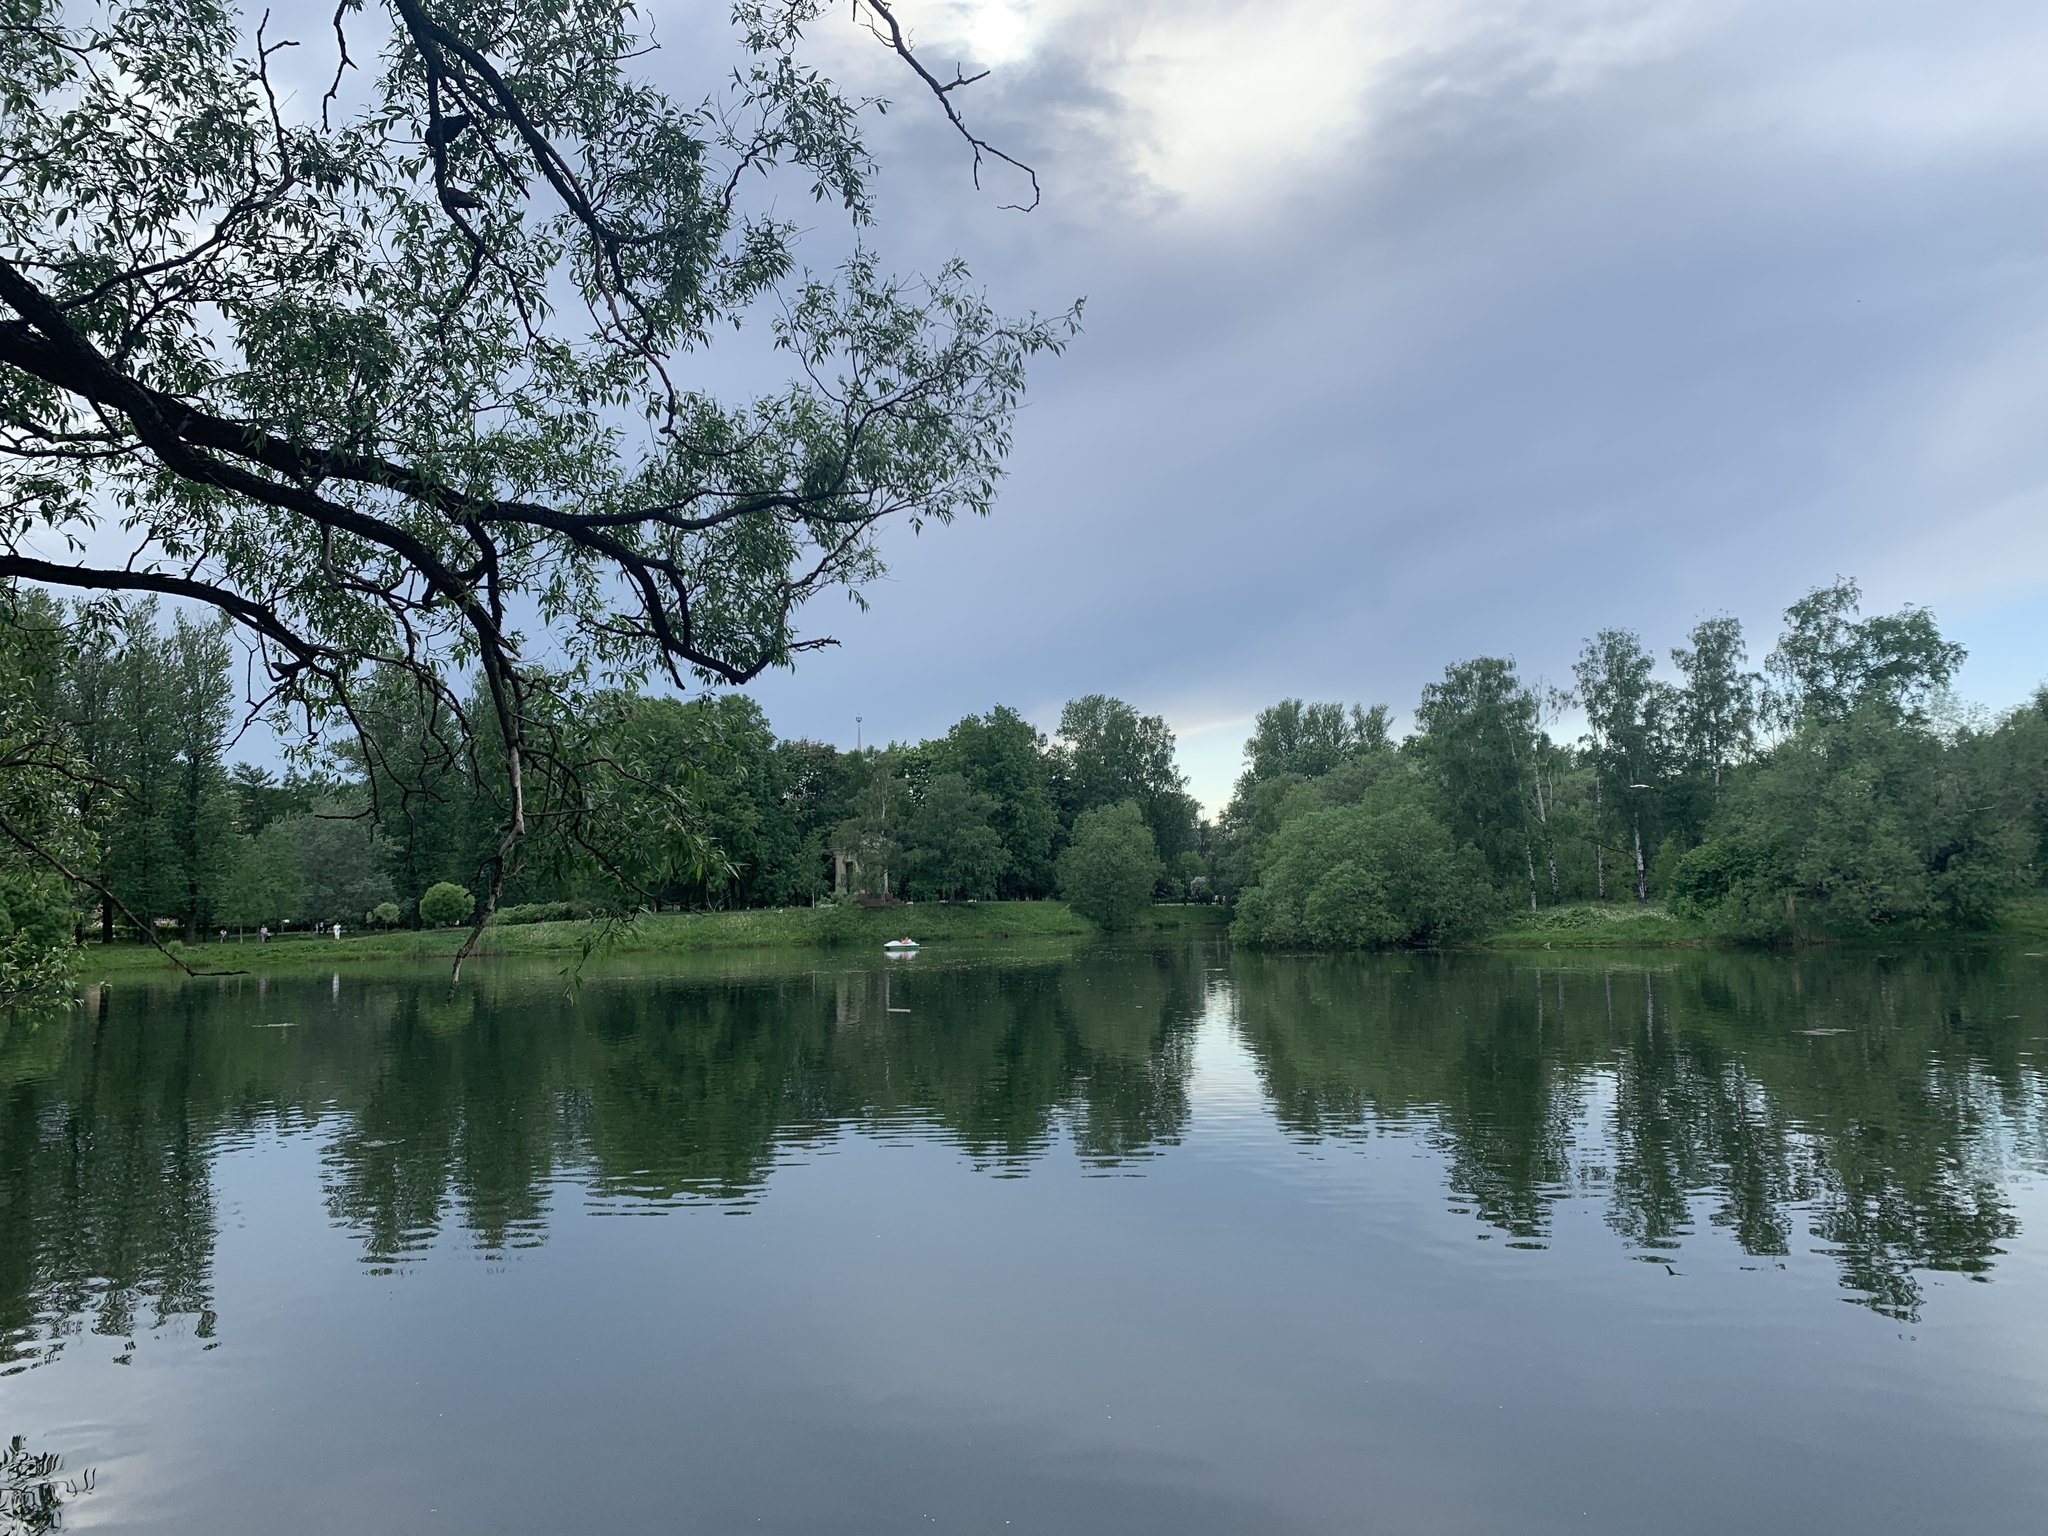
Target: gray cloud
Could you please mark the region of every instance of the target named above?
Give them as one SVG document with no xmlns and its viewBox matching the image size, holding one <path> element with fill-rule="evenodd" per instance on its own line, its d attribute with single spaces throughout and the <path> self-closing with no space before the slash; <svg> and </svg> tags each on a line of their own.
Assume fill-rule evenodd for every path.
<svg viewBox="0 0 2048 1536">
<path fill-rule="evenodd" d="M 2048 404 L 2048 211 L 2034 191 L 2048 127 L 2048 31 L 2035 9 L 2007 3 L 1928 11 L 1812 3 L 1735 9 L 1703 22 L 1677 7 L 1591 8 L 1548 35 L 1539 9 L 1478 17 L 1361 70 L 1359 107 L 1299 146 L 1247 129 L 1269 161 L 1220 190 L 1162 181 L 1158 99 L 1143 99 L 1127 12 L 1114 49 L 1082 48 L 1096 12 L 1077 8 L 1053 43 L 1004 72 L 980 119 L 1040 159 L 1049 203 L 1026 220 L 968 189 L 958 148 L 907 90 L 888 120 L 890 250 L 907 262 L 959 249 L 1013 307 L 1089 295 L 1087 335 L 1037 374 L 1008 489 L 993 521 L 894 541 L 892 575 L 866 616 L 817 613 L 847 645 L 757 689 L 780 729 L 849 740 L 855 712 L 873 734 L 921 735 L 1001 698 L 1048 720 L 1067 695 L 1112 690 L 1192 728 L 1237 720 L 1283 693 L 1386 699 L 1403 709 L 1449 659 L 1498 651 L 1557 679 L 1592 628 L 1619 622 L 1668 647 L 1701 612 L 1732 609 L 1766 650 L 1785 601 L 1838 571 L 1861 575 L 1873 602 L 1931 601 L 1978 653 L 1964 683 L 1996 704 L 2035 681 L 2048 562 L 2048 453 L 2037 427 Z M 1226 783 L 1243 729 L 1229 724 L 1186 740 L 1200 791 L 1213 801 Z"/>
<path fill-rule="evenodd" d="M 1169 715 L 1204 799 L 1222 798 L 1251 712 L 1283 694 L 1389 701 L 1402 711 L 1448 660 L 1493 651 L 1557 680 L 1595 627 L 1628 624 L 1661 651 L 1706 611 L 1736 611 L 1761 654 L 1786 600 L 1839 572 L 1860 575 L 1874 604 L 1929 601 L 1974 652 L 1963 687 L 1993 705 L 2012 702 L 2048 667 L 2048 212 L 2038 184 L 2048 140 L 2048 13 L 2017 0 L 1959 0 L 1944 7 L 1803 0 L 1708 6 L 1653 0 L 1358 4 L 1040 0 L 1011 51 L 967 98 L 977 125 L 1039 166 L 1048 198 L 1036 214 L 1007 214 L 1000 170 L 976 193 L 964 149 L 905 75 L 835 11 L 813 28 L 822 62 L 897 103 L 875 132 L 885 169 L 880 245 L 906 271 L 963 253 L 1004 307 L 1052 310 L 1087 294 L 1087 329 L 1069 356 L 1038 368 L 1001 507 L 989 521 L 891 537 L 892 571 L 865 612 L 822 603 L 805 620 L 845 644 L 753 689 L 784 734 L 915 738 L 1002 700 L 1049 725 L 1064 698 L 1100 689 Z M 664 46 L 648 67 L 685 99 L 713 89 L 730 52 L 721 11 L 693 3 L 655 12 Z M 903 3 L 938 65 L 987 32 L 988 3 Z M 764 358 L 719 353 L 704 382 L 757 388 Z M 332 60 L 307 48 L 297 94 L 316 100 Z M 803 201 L 826 264 L 846 233 Z M 326 14 L 294 6 L 300 36 L 324 38 Z"/>
</svg>

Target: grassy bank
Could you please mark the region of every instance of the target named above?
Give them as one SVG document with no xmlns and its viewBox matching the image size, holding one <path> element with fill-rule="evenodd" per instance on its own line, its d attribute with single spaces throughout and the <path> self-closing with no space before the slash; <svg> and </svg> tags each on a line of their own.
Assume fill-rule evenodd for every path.
<svg viewBox="0 0 2048 1536">
<path fill-rule="evenodd" d="M 1479 941 L 1479 947 L 1499 949 L 1701 947 L 1728 942 L 1699 922 L 1676 917 L 1658 901 L 1640 905 L 1632 901 L 1624 903 L 1582 903 L 1521 913 L 1507 925 Z"/>
<path fill-rule="evenodd" d="M 612 936 L 606 951 L 622 954 L 835 948 L 857 955 L 905 934 L 926 943 L 1087 937 L 1100 931 L 1060 901 L 913 905 L 896 908 L 827 910 L 797 908 L 713 913 L 647 914 Z M 1722 947 L 1732 942 L 1699 921 L 1677 917 L 1660 903 L 1580 903 L 1518 914 L 1506 926 L 1463 947 L 1513 951 Z M 294 935 L 260 947 L 253 942 L 174 947 L 199 972 L 265 972 L 348 963 L 448 963 L 463 939 L 462 929 L 395 931 L 354 934 L 337 941 Z M 576 957 L 599 931 L 589 922 L 492 925 L 479 948 L 479 957 Z M 2048 891 L 2028 893 L 2008 906 L 1991 935 L 1917 935 L 1895 932 L 1819 938 L 1815 942 L 1893 945 L 1915 939 L 2015 938 L 2048 946 Z M 90 981 L 130 972 L 177 973 L 169 961 L 146 945 L 93 945 L 80 956 L 79 979 Z M 1226 932 L 1230 913 L 1221 907 L 1164 905 L 1151 908 L 1139 932 Z"/>
<path fill-rule="evenodd" d="M 608 947 L 621 953 L 822 947 L 877 948 L 887 939 L 909 935 L 921 943 L 1087 935 L 1100 931 L 1059 901 L 913 905 L 878 909 L 780 909 L 710 913 L 647 914 L 612 935 Z M 364 933 L 335 940 L 293 935 L 262 946 L 252 942 L 172 947 L 199 971 L 271 971 L 299 966 L 376 961 L 448 961 L 465 937 L 461 929 Z M 487 927 L 478 956 L 575 956 L 598 934 L 597 924 L 571 921 Z M 125 971 L 177 971 L 160 953 L 144 945 L 89 946 L 80 960 L 80 978 L 90 980 Z M 1221 907 L 1163 905 L 1149 910 L 1140 932 L 1222 930 L 1229 919 Z"/>
<path fill-rule="evenodd" d="M 1997 931 L 2008 936 L 2037 941 L 2048 941 L 2048 891 L 2038 890 L 2026 892 L 2002 911 Z"/>
<path fill-rule="evenodd" d="M 1479 941 L 1479 947 L 1502 949 L 1690 947 L 1733 946 L 1735 942 L 1701 921 L 1678 917 L 1657 901 L 1640 906 L 1632 901 L 1606 904 L 1584 903 L 1517 915 L 1510 923 Z M 1804 935 L 1801 942 L 1858 947 L 1887 947 L 1909 942 L 1952 943 L 2003 937 L 2048 942 L 2048 891 L 2029 891 L 2007 905 L 1991 931 L 1936 931 L 1901 929 L 1855 930 L 1836 933 L 1815 932 Z"/>
</svg>

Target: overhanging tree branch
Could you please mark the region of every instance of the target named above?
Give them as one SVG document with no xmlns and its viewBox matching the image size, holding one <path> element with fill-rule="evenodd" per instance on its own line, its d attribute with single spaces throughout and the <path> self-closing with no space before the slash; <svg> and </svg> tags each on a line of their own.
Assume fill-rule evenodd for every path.
<svg viewBox="0 0 2048 1536">
<path fill-rule="evenodd" d="M 709 162 L 724 148 L 749 172 L 798 166 L 862 223 L 869 215 L 857 104 L 794 57 L 816 0 L 741 0 L 734 19 L 753 62 L 734 76 L 755 131 L 734 140 L 716 114 L 676 107 L 632 73 L 641 47 L 623 0 L 557 11 L 459 0 L 383 0 L 385 68 L 359 107 L 340 111 L 352 0 L 334 13 L 338 63 L 317 115 L 296 121 L 266 75 L 275 40 L 241 41 L 205 0 L 111 0 L 111 17 L 66 11 L 76 0 L 26 0 L 25 25 L 0 31 L 0 71 L 20 85 L 0 114 L 0 576 L 80 590 L 153 593 L 211 605 L 240 623 L 269 670 L 274 706 L 360 730 L 363 679 L 395 667 L 441 704 L 472 774 L 482 725 L 504 776 L 503 835 L 480 873 L 487 921 L 530 824 L 528 750 L 563 759 L 551 742 L 588 682 L 660 675 L 740 683 L 826 643 L 795 628 L 799 608 L 828 587 L 857 591 L 881 570 L 878 528 L 989 509 L 1030 357 L 1060 348 L 1076 317 L 999 319 L 950 263 L 927 283 L 896 284 L 860 252 L 831 277 L 798 274 L 795 225 L 740 206 L 737 180 Z M 794 363 L 787 386 L 734 406 L 677 382 L 717 331 L 774 300 L 769 337 Z M 50 556 L 51 537 L 74 547 L 115 508 L 138 540 L 127 570 Z M 886 5 L 880 36 L 926 84 L 975 152 L 1024 168 L 967 130 L 947 83 L 921 65 Z M 546 663 L 522 653 L 517 622 L 547 626 Z M 454 691 L 467 678 L 480 693 L 473 719 Z"/>
</svg>

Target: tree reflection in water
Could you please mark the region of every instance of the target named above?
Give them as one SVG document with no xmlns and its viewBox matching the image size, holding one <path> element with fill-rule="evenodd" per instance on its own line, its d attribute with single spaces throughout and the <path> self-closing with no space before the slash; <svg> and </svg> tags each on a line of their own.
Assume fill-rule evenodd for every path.
<svg viewBox="0 0 2048 1536">
<path fill-rule="evenodd" d="M 1413 956 L 1374 961 L 1238 957 L 1234 965 L 1243 1028 L 1279 1122 L 1305 1137 L 1342 1136 L 1404 1122 L 1423 1126 L 1448 1158 L 1450 1184 L 1486 1221 L 1526 1242 L 1543 1240 L 1558 1200 L 1604 1192 L 1610 1227 L 1650 1255 L 1679 1246 L 1701 1211 L 1753 1256 L 1785 1255 L 1803 1230 L 1829 1247 L 1854 1298 L 1903 1320 L 1918 1315 L 1923 1270 L 1983 1275 L 2018 1228 L 2005 1189 L 2015 1171 L 2041 1172 L 2048 1141 L 2043 1080 L 2032 1051 L 2043 1024 L 2037 975 L 2024 956 L 1991 952 L 1789 959 L 1717 952 L 1633 968 L 1590 960 L 1553 970 L 1493 957 Z"/>
<path fill-rule="evenodd" d="M 0 1452 L 0 1536 L 44 1536 L 61 1528 L 65 1503 L 93 1490 L 96 1475 L 90 1468 L 70 1479 L 61 1476 L 62 1458 L 55 1453 L 30 1451 L 23 1436 L 14 1435 Z"/>
<path fill-rule="evenodd" d="M 1310 1143 L 1405 1131 L 1441 1149 L 1452 1196 L 1516 1244 L 1542 1245 L 1561 1199 L 1599 1198 L 1619 1239 L 1653 1257 L 1693 1238 L 1702 1218 L 1756 1256 L 1824 1243 L 1852 1297 L 1897 1318 L 1916 1316 L 1926 1270 L 1985 1276 L 2016 1229 L 2006 1181 L 2044 1165 L 2044 1086 L 2032 1053 L 2044 1019 L 2032 960 L 2003 952 L 1797 958 L 1701 953 L 1628 966 L 1593 957 L 1563 967 L 1498 956 L 1271 957 L 1201 948 L 1080 952 L 1042 961 L 696 979 L 619 975 L 589 981 L 572 1004 L 549 973 L 489 974 L 451 1003 L 435 978 L 352 981 L 345 991 L 244 978 L 168 990 L 102 989 L 66 1023 L 0 1034 L 0 1372 L 49 1359 L 81 1331 L 132 1342 L 175 1323 L 210 1338 L 215 1157 L 260 1133 L 320 1136 L 327 1207 L 374 1269 L 404 1265 L 451 1228 L 491 1257 L 544 1240 L 555 1190 L 618 1206 L 758 1201 L 780 1160 L 849 1133 L 940 1139 L 992 1176 L 1017 1176 L 1061 1143 L 1097 1171 L 1156 1155 L 1188 1132 L 1195 1033 L 1219 987 L 1281 1129 Z"/>
</svg>

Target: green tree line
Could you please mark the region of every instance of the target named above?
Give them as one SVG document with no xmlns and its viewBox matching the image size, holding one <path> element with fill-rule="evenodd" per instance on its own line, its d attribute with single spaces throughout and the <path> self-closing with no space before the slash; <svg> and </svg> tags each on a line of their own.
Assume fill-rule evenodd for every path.
<svg viewBox="0 0 2048 1536">
<path fill-rule="evenodd" d="M 578 746 L 534 767 L 523 792 L 530 826 L 506 879 L 504 919 L 848 901 L 1066 898 L 1112 928 L 1154 898 L 1216 897 L 1234 903 L 1236 937 L 1254 945 L 1339 948 L 1434 944 L 1477 935 L 1521 912 L 1652 901 L 1741 940 L 1848 931 L 1982 929 L 2048 865 L 2048 693 L 1994 720 L 1960 710 L 1946 691 L 1964 657 L 1923 608 L 1863 618 L 1856 584 L 1841 580 L 1798 600 L 1758 671 L 1734 618 L 1703 619 L 1661 669 L 1636 634 L 1608 628 L 1586 641 L 1567 689 L 1524 680 L 1508 658 L 1461 660 L 1424 689 L 1407 736 L 1395 739 L 1388 709 L 1285 700 L 1260 713 L 1232 800 L 1214 827 L 1199 818 L 1165 721 L 1103 694 L 1069 702 L 1049 735 L 1007 705 L 961 719 L 940 737 L 855 751 L 775 735 L 759 704 L 741 693 L 683 699 L 614 689 L 559 726 Z M 507 786 L 482 704 L 470 712 L 396 671 L 363 686 L 354 737 L 282 777 L 234 758 L 237 653 L 221 624 L 161 613 L 152 601 L 66 609 L 24 590 L 10 595 L 0 663 L 12 681 L 0 721 L 6 974 L 16 992 L 47 982 L 67 943 L 159 928 L 191 942 L 224 929 L 469 921 L 479 873 L 500 855 Z"/>
<path fill-rule="evenodd" d="M 1334 948 L 1427 943 L 1479 933 L 1514 914 L 1589 902 L 1664 901 L 1671 911 L 1738 939 L 1763 941 L 1813 933 L 1983 928 L 2048 866 L 2048 689 L 1994 721 L 1959 708 L 1947 690 L 1965 656 L 1923 607 L 1862 618 L 1857 584 L 1841 579 L 1794 602 L 1761 671 L 1751 671 L 1741 624 L 1728 615 L 1703 619 L 1671 654 L 1668 678 L 1635 633 L 1606 628 L 1585 642 L 1567 689 L 1522 679 L 1510 658 L 1459 661 L 1423 690 L 1408 737 L 1393 741 L 1385 710 L 1286 700 L 1260 713 L 1234 796 L 1216 832 L 1213 864 L 1218 886 L 1236 902 L 1235 936 L 1253 944 Z M 1576 712 L 1584 726 L 1576 740 L 1560 739 L 1559 722 Z"/>
<path fill-rule="evenodd" d="M 151 930 L 197 942 L 225 930 L 466 921 L 477 908 L 469 889 L 500 852 L 506 784 L 484 707 L 469 712 L 396 670 L 361 687 L 355 736 L 283 775 L 234 760 L 238 656 L 223 622 L 163 613 L 153 600 L 67 609 L 28 589 L 11 595 L 0 658 L 21 685 L 9 691 L 7 781 L 18 799 L 0 869 L 23 965 L 90 936 L 105 942 Z M 505 919 L 651 909 L 711 910 L 845 900 L 1040 898 L 1066 893 L 1110 926 L 1201 873 L 1201 830 L 1164 721 L 1100 694 L 1069 703 L 1051 737 L 1006 705 L 962 719 L 940 738 L 849 752 L 814 741 L 778 738 L 757 702 L 739 693 L 684 699 L 617 690 L 596 696 L 574 724 L 575 750 L 533 767 L 524 791 L 530 830 L 507 877 Z"/>
</svg>

